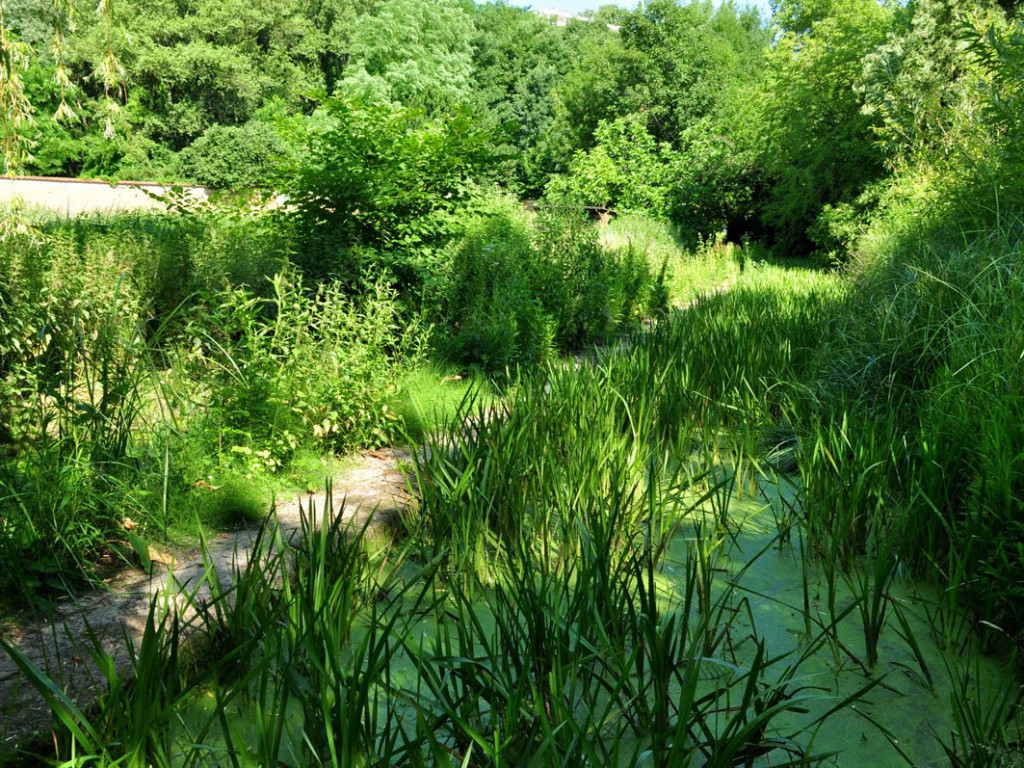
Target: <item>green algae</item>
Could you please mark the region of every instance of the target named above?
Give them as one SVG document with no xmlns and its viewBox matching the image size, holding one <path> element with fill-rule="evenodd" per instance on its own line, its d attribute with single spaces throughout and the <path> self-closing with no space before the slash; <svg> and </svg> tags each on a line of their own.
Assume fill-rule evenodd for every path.
<svg viewBox="0 0 1024 768">
<path fill-rule="evenodd" d="M 829 755 L 822 763 L 853 768 L 895 765 L 936 766 L 948 764 L 942 741 L 949 743 L 956 727 L 953 701 L 963 693 L 964 670 L 970 670 L 970 696 L 990 696 L 1004 686 L 1011 671 L 995 659 L 980 656 L 969 639 L 952 651 L 943 650 L 928 616 L 937 596 L 928 586 L 898 580 L 889 587 L 888 600 L 898 605 L 905 622 L 902 626 L 891 614 L 879 641 L 879 663 L 871 670 L 864 663 L 862 628 L 853 591 L 845 582 L 836 586 L 838 660 L 828 640 L 830 616 L 825 606 L 826 580 L 818 563 L 805 563 L 798 536 L 781 545 L 772 507 L 793 500 L 780 498 L 795 491 L 762 484 L 759 496 L 731 494 L 725 499 L 728 533 L 719 530 L 710 606 L 687 601 L 687 575 L 698 520 L 726 520 L 723 509 L 707 503 L 691 508 L 653 576 L 663 620 L 680 612 L 720 611 L 725 626 L 710 653 L 694 657 L 698 672 L 697 695 L 718 695 L 705 724 L 710 732 L 726 732 L 734 709 L 742 706 L 744 674 L 760 654 L 776 660 L 762 673 L 765 689 L 791 687 L 794 707 L 777 715 L 764 735 L 766 745 L 798 735 L 801 750 Z M 371 684 L 379 718 L 391 716 L 411 728 L 418 714 L 439 704 L 423 681 L 424 665 L 436 662 L 442 637 L 450 644 L 463 623 L 476 628 L 451 652 L 500 664 L 506 651 L 495 610 L 506 610 L 493 601 L 494 588 L 478 587 L 472 595 L 440 584 L 433 585 L 433 609 L 426 611 L 408 595 L 391 608 L 408 616 L 396 627 L 395 649 L 388 658 L 388 676 Z M 248 745 L 258 743 L 258 690 L 234 698 L 230 706 L 230 749 L 242 765 L 257 763 Z M 285 705 L 281 765 L 302 766 L 304 722 L 301 708 L 291 701 Z M 621 743 L 622 765 L 641 765 L 648 761 L 645 738 L 634 733 L 594 727 L 589 736 L 594 739 L 615 738 Z M 218 697 L 209 691 L 197 698 L 194 711 L 184 719 L 198 724 L 205 718 L 220 717 Z M 214 742 L 205 754 L 212 763 L 229 765 L 227 741 Z M 777 765 L 783 753 L 775 748 L 752 760 L 751 765 Z M 609 695 L 574 704 L 613 713 Z M 349 643 L 357 646 L 372 628 L 362 620 L 356 621 Z M 482 723 L 498 717 L 487 701 L 479 713 Z M 682 693 L 678 681 L 669 685 L 669 696 L 679 698 Z M 809 597 L 811 635 L 807 633 L 805 596 Z M 445 748 L 458 752 L 456 741 L 446 736 Z M 904 638 L 909 630 L 918 651 Z"/>
<path fill-rule="evenodd" d="M 942 743 L 950 743 L 955 728 L 954 703 L 958 696 L 992 697 L 1012 683 L 1016 671 L 1008 661 L 980 654 L 975 640 L 965 635 L 955 649 L 946 650 L 930 619 L 941 599 L 937 587 L 899 578 L 889 586 L 887 597 L 905 618 L 905 628 L 890 614 L 879 642 L 879 661 L 873 670 L 866 665 L 862 621 L 853 607 L 858 599 L 846 581 L 836 585 L 837 633 L 840 645 L 838 663 L 828 643 L 820 643 L 816 653 L 801 656 L 799 677 L 819 693 L 806 702 L 806 716 L 781 718 L 778 724 L 787 728 L 813 720 L 866 685 L 876 683 L 865 697 L 834 713 L 814 730 L 813 745 L 838 754 L 827 762 L 847 768 L 873 768 L 892 765 L 940 766 L 949 764 Z M 730 631 L 735 638 L 759 637 L 773 654 L 798 654 L 814 642 L 815 635 L 827 632 L 831 620 L 826 605 L 827 585 L 823 567 L 811 557 L 806 563 L 798 539 L 779 547 L 780 533 L 772 524 L 782 516 L 774 513 L 793 505 L 798 490 L 792 482 L 782 485 L 762 482 L 758 499 L 733 495 L 728 516 L 740 533 L 729 540 L 716 564 L 722 572 L 717 594 L 733 603 L 746 602 Z M 663 587 L 684 590 L 679 575 L 689 554 L 683 541 L 676 541 L 665 559 Z M 729 647 L 739 664 L 751 650 L 737 641 Z M 808 637 L 803 595 L 809 594 L 813 635 Z M 962 689 L 965 674 L 970 677 L 969 690 Z M 690 516 L 709 512 L 698 508 Z"/>
</svg>

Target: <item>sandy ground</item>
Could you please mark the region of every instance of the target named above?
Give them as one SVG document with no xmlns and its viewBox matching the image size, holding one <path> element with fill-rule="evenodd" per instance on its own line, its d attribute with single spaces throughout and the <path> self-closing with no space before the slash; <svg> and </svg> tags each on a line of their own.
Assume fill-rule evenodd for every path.
<svg viewBox="0 0 1024 768">
<path fill-rule="evenodd" d="M 88 639 L 87 627 L 99 637 L 121 671 L 130 668 L 128 639 L 136 643 L 142 636 L 151 602 L 156 595 L 170 598 L 199 589 L 199 597 L 210 589 L 203 584 L 208 568 L 200 551 L 174 551 L 172 565 L 156 563 L 152 575 L 136 569 L 124 570 L 101 591 L 79 597 L 48 620 L 15 626 L 3 632 L 6 641 L 18 646 L 35 665 L 46 672 L 78 706 L 85 706 L 95 698 L 96 675 L 83 645 Z M 335 510 L 360 522 L 372 514 L 372 525 L 386 525 L 411 502 L 400 464 L 409 460 L 407 452 L 388 450 L 362 453 L 356 466 L 334 479 L 332 492 Z M 50 729 L 50 711 L 44 701 L 23 679 L 21 673 L 8 654 L 0 654 L 0 766 L 4 761 L 4 753 Z M 258 531 L 254 528 L 215 535 L 209 543 L 209 558 L 222 582 L 230 580 L 234 565 L 245 565 Z M 311 500 L 319 512 L 324 507 L 325 492 L 276 503 L 277 517 L 286 534 L 300 527 L 300 502 L 307 510 Z"/>
</svg>

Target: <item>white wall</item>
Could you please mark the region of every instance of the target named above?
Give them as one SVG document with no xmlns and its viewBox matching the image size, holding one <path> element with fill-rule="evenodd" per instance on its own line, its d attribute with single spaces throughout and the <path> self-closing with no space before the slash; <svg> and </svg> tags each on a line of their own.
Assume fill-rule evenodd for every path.
<svg viewBox="0 0 1024 768">
<path fill-rule="evenodd" d="M 106 182 L 39 177 L 12 177 L 0 176 L 0 204 L 9 202 L 19 196 L 26 205 L 42 207 L 64 215 L 73 216 L 83 213 L 136 209 L 160 209 L 163 205 L 149 197 L 143 190 L 160 195 L 165 194 L 171 186 L 142 182 L 130 182 L 113 185 Z M 205 188 L 197 186 L 184 186 L 185 194 L 205 200 L 208 194 Z"/>
</svg>

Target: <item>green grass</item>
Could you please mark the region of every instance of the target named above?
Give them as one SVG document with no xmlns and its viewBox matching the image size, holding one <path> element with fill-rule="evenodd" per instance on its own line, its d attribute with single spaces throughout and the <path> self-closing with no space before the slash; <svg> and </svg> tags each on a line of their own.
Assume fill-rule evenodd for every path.
<svg viewBox="0 0 1024 768">
<path fill-rule="evenodd" d="M 131 515 L 144 537 L 194 534 L 191 521 L 228 526 L 259 516 L 269 487 L 315 485 L 334 470 L 323 453 L 410 439 L 419 504 L 394 531 L 368 533 L 311 511 L 292 556 L 273 527 L 231 594 L 219 592 L 194 621 L 210 638 L 189 657 L 202 672 L 154 694 L 156 669 L 181 667 L 182 628 L 155 610 L 138 689 L 154 703 L 147 705 L 93 653 L 109 695 L 95 712 L 75 712 L 41 672 L 22 665 L 27 680 L 47 693 L 57 721 L 59 760 L 105 764 L 515 764 L 533 755 L 540 764 L 813 764 L 824 760 L 853 704 L 891 692 L 927 698 L 948 758 L 960 765 L 977 753 L 1008 760 L 1019 734 L 1019 686 L 973 688 L 958 665 L 943 679 L 942 651 L 1019 645 L 1023 425 L 1021 225 L 1013 222 L 997 237 L 925 242 L 890 264 L 858 266 L 852 278 L 774 262 L 713 243 L 687 256 L 659 224 L 626 218 L 601 236 L 664 273 L 667 294 L 702 298 L 579 369 L 557 362 L 509 373 L 497 387 L 421 362 L 419 326 L 406 327 L 394 293 L 379 280 L 355 298 L 334 286 L 309 294 L 286 272 L 260 293 L 232 287 L 208 292 L 160 332 L 140 330 L 144 295 L 98 260 L 73 286 L 85 302 L 65 314 L 57 302 L 40 315 L 27 303 L 4 329 L 5 405 L 15 415 L 0 470 L 4 578 L 25 584 L 24 598 L 66 591 Z M 42 352 L 20 349 L 10 341 L 47 315 L 54 331 Z M 782 557 L 784 593 L 757 576 Z M 915 575 L 937 596 L 923 601 L 906 584 Z M 48 279 L 72 274 L 23 260 Z M 711 294 L 704 286 L 725 277 L 730 290 Z M 254 711 L 255 734 L 236 723 Z M 934 691 L 951 705 L 933 710 Z"/>
<path fill-rule="evenodd" d="M 638 253 L 644 258 L 652 272 L 663 276 L 663 286 L 672 305 L 677 306 L 686 304 L 703 295 L 710 293 L 731 282 L 738 276 L 746 260 L 755 254 L 747 255 L 739 245 L 721 243 L 713 239 L 702 243 L 696 248 L 685 247 L 669 224 L 637 214 L 615 217 L 601 232 L 601 242 L 607 248 Z M 751 247 L 747 249 L 756 252 L 756 248 Z"/>
<path fill-rule="evenodd" d="M 159 696 L 146 693 L 166 665 L 180 665 L 173 624 L 156 617 L 164 638 L 138 670 L 147 677 L 137 698 L 118 680 L 98 712 L 78 712 L 52 694 L 62 754 L 169 766 L 168 743 L 178 765 L 431 765 L 560 764 L 729 766 L 770 759 L 772 765 L 875 765 L 935 759 L 944 752 L 939 741 L 900 733 L 922 717 L 959 735 L 945 744 L 960 756 L 980 739 L 1001 755 L 1019 735 L 1014 686 L 999 689 L 1000 716 L 979 718 L 972 688 L 947 684 L 915 600 L 890 572 L 864 571 L 856 552 L 819 562 L 814 547 L 787 543 L 764 503 L 794 509 L 760 469 L 765 440 L 743 437 L 747 418 L 766 426 L 786 378 L 813 370 L 813 355 L 792 343 L 829 318 L 835 278 L 803 276 L 804 297 L 772 294 L 787 290 L 792 278 L 777 267 L 751 271 L 732 291 L 668 321 L 626 349 L 576 371 L 559 365 L 522 379 L 498 401 L 469 387 L 413 457 L 421 506 L 407 514 L 400 529 L 374 541 L 327 510 L 309 511 L 292 553 L 271 526 L 231 592 L 218 591 L 199 614 L 210 639 L 194 652 L 204 673 Z M 757 363 L 760 377 L 707 369 L 701 344 L 729 343 L 727 361 Z M 822 595 L 825 563 L 838 566 L 833 610 L 804 617 L 800 595 Z M 778 330 L 755 337 L 737 335 L 720 321 L 719 301 L 733 308 L 740 328 L 755 317 Z M 870 563 L 897 563 L 869 537 Z M 993 692 L 993 668 L 986 663 L 971 673 Z M 46 676 L 25 666 L 28 681 L 50 691 Z M 861 656 L 857 637 L 875 645 L 877 657 Z M 445 393 L 444 376 L 434 370 L 426 380 Z M 870 749 L 862 746 L 860 732 L 872 733 Z M 898 599 L 900 622 L 886 609 Z M 893 671 L 920 669 L 906 680 Z"/>
<path fill-rule="evenodd" d="M 484 376 L 468 374 L 453 366 L 437 362 L 425 364 L 417 368 L 405 381 L 394 406 L 395 413 L 401 419 L 403 434 L 412 444 L 422 443 L 429 434 L 438 430 L 457 413 L 462 402 L 471 395 L 480 397 L 487 401 L 497 402 L 497 393 L 493 384 Z"/>
</svg>

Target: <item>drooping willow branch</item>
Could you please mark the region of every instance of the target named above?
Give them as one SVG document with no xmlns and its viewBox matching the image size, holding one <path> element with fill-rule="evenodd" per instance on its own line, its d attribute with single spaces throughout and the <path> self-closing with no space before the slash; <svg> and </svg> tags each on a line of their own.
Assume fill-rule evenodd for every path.
<svg viewBox="0 0 1024 768">
<path fill-rule="evenodd" d="M 7 26 L 4 19 L 5 0 L 0 0 L 0 151 L 7 173 L 17 173 L 30 158 L 31 139 L 26 133 L 34 121 L 34 107 L 26 94 L 22 72 L 26 69 L 34 53 L 30 46 L 19 40 Z M 91 74 L 103 84 L 104 93 L 105 137 L 109 139 L 115 135 L 115 119 L 120 109 L 118 96 L 125 98 L 125 71 L 114 51 L 114 23 L 113 0 L 97 0 L 97 13 L 102 20 L 106 38 L 106 55 Z M 66 31 L 74 31 L 75 0 L 51 0 L 54 24 L 52 51 L 56 68 L 54 77 L 60 93 L 60 102 L 52 118 L 60 122 L 77 118 L 67 99 L 75 86 L 68 74 L 64 54 Z"/>
<path fill-rule="evenodd" d="M 53 0 L 54 37 L 52 51 L 56 68 L 55 79 L 60 91 L 60 103 L 54 115 L 54 119 L 60 122 L 75 120 L 76 116 L 73 110 L 67 103 L 67 95 L 75 88 L 66 71 L 64 51 L 63 17 L 61 0 Z M 74 7 L 71 0 L 64 0 L 64 11 L 67 16 L 67 23 L 68 31 L 74 32 Z"/>
<path fill-rule="evenodd" d="M 113 51 L 113 23 L 112 0 L 98 0 L 97 12 L 103 17 L 107 49 L 106 56 L 94 72 L 94 76 L 98 76 L 103 84 L 104 90 L 104 104 L 105 118 L 104 137 L 111 140 L 115 135 L 114 118 L 121 107 L 112 95 L 124 82 L 126 72 Z"/>
<path fill-rule="evenodd" d="M 4 16 L 5 6 L 4 0 L 0 0 L 0 151 L 7 169 L 11 171 L 21 168 L 28 155 L 28 141 L 23 132 L 33 123 L 33 108 L 25 92 L 22 71 L 26 69 L 31 53 L 30 47 L 15 38 L 6 25 Z"/>
</svg>

